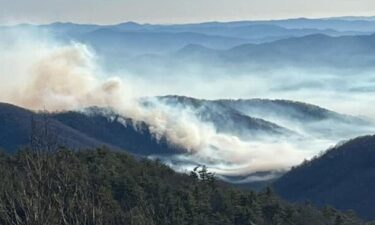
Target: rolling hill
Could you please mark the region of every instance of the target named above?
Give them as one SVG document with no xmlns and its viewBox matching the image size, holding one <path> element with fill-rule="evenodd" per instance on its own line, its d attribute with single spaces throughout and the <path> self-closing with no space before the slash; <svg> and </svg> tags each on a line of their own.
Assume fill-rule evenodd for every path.
<svg viewBox="0 0 375 225">
<path fill-rule="evenodd" d="M 341 114 L 316 106 L 304 103 L 284 100 L 251 99 L 245 100 L 208 100 L 179 96 L 164 96 L 141 99 L 145 107 L 158 107 L 152 104 L 157 101 L 165 106 L 172 107 L 182 113 L 188 113 L 202 123 L 213 127 L 218 135 L 226 140 L 235 140 L 250 146 L 249 153 L 258 148 L 262 151 L 272 150 L 276 143 L 287 143 L 288 148 L 296 149 L 296 151 L 315 151 L 321 150 L 322 143 L 336 143 L 340 140 L 374 132 L 373 125 L 368 121 L 355 117 Z M 156 138 L 148 124 L 141 121 L 136 122 L 119 114 L 114 109 L 91 107 L 74 111 L 63 111 L 48 113 L 47 116 L 51 129 L 57 133 L 58 140 L 57 144 L 76 149 L 81 149 L 105 146 L 118 150 L 124 150 L 135 155 L 160 159 L 177 170 L 182 170 L 186 167 L 203 164 L 217 168 L 221 168 L 217 161 L 209 157 L 203 158 L 190 152 L 167 141 L 166 137 Z M 20 147 L 28 145 L 32 131 L 32 120 L 43 122 L 45 113 L 34 112 L 15 106 L 7 104 L 0 104 L 0 148 L 14 152 Z M 234 169 L 229 176 L 220 176 L 224 179 L 247 186 L 247 183 L 267 183 L 286 171 L 276 171 L 263 169 L 262 171 L 256 171 L 246 172 L 239 170 L 238 175 Z M 218 155 L 222 151 L 237 151 L 231 146 L 216 146 L 207 139 L 217 150 Z M 248 156 L 256 158 L 258 153 Z M 232 165 L 232 161 L 227 161 L 228 165 Z M 304 146 L 309 143 L 313 146 Z"/>
<path fill-rule="evenodd" d="M 219 131 L 237 134 L 244 134 L 253 132 L 253 137 L 266 135 L 270 136 L 275 135 L 279 135 L 289 137 L 297 137 L 302 135 L 316 137 L 323 137 L 337 139 L 344 139 L 373 132 L 372 123 L 364 119 L 339 113 L 319 107 L 315 105 L 300 102 L 285 100 L 253 99 L 244 99 L 230 100 L 226 99 L 212 100 L 197 99 L 181 96 L 164 96 L 159 98 L 162 102 L 173 106 L 193 108 L 199 117 L 204 121 L 213 123 Z"/>
<path fill-rule="evenodd" d="M 29 145 L 32 129 L 32 120 L 39 121 L 43 120 L 42 115 L 10 104 L 0 103 L 0 148 L 15 152 L 18 148 Z M 59 122 L 55 120 L 49 121 L 49 125 L 59 136 L 58 144 L 65 145 L 75 148 L 82 148 L 100 146 L 104 144 L 104 143 L 98 141 Z"/>
<path fill-rule="evenodd" d="M 120 149 L 126 150 L 134 154 L 146 156 L 153 154 L 173 154 L 185 152 L 182 150 L 167 143 L 165 139 L 157 140 L 155 138 L 151 133 L 147 124 L 141 122 L 135 123 L 130 119 L 123 117 L 113 111 L 107 109 L 92 107 L 93 108 L 85 109 L 85 113 L 73 111 L 57 113 L 51 114 L 52 118 L 76 130 L 104 143 L 108 143 Z"/>
<path fill-rule="evenodd" d="M 150 134 L 147 127 L 143 124 L 138 124 L 137 128 L 131 125 L 125 126 L 120 117 L 111 120 L 108 116 L 101 115 L 98 110 L 93 109 L 90 115 L 77 112 L 66 112 L 47 114 L 50 129 L 57 134 L 57 144 L 72 148 L 79 149 L 107 146 L 117 150 L 126 150 L 131 153 L 139 155 L 156 154 L 175 153 L 180 150 L 168 146 L 165 142 L 155 140 Z M 0 148 L 13 152 L 20 148 L 29 144 L 32 131 L 32 120 L 42 123 L 44 113 L 33 112 L 10 104 L 0 103 Z"/>
<path fill-rule="evenodd" d="M 164 96 L 156 98 L 160 103 L 182 110 L 188 110 L 194 116 L 204 123 L 212 124 L 217 132 L 236 136 L 244 140 L 260 140 L 264 138 L 278 140 L 282 138 L 326 138 L 334 140 L 339 140 L 365 134 L 371 133 L 373 127 L 370 122 L 360 118 L 341 114 L 316 106 L 304 103 L 282 100 L 250 99 L 246 100 L 210 100 L 198 99 L 181 96 Z M 89 147 L 103 145 L 109 145 L 121 149 L 125 149 L 133 153 L 142 155 L 159 154 L 171 154 L 184 152 L 184 150 L 171 145 L 164 139 L 156 140 L 150 132 L 147 124 L 140 122 L 136 123 L 130 119 L 122 116 L 110 109 L 91 107 L 83 110 L 51 113 L 49 117 L 53 126 L 67 145 L 74 147 Z M 7 104 L 1 104 L 0 110 L 1 128 L 0 147 L 13 150 L 28 143 L 31 130 L 31 118 L 41 119 L 42 114 Z M 143 104 L 153 107 L 152 102 L 155 98 L 144 99 Z M 75 136 L 75 140 L 71 140 L 73 136 Z"/>
<path fill-rule="evenodd" d="M 206 47 L 188 46 L 177 51 L 171 58 L 181 57 L 183 60 L 190 59 L 192 63 L 203 64 L 213 61 L 222 66 L 227 66 L 233 64 L 239 66 L 258 67 L 262 68 L 266 66 L 281 67 L 285 66 L 305 68 L 319 68 L 352 69 L 356 69 L 372 68 L 375 60 L 373 53 L 375 50 L 375 35 L 366 35 L 333 37 L 321 34 L 306 35 L 308 36 L 290 38 L 267 43 L 257 44 L 245 44 L 223 51 L 208 51 Z"/>
<path fill-rule="evenodd" d="M 288 200 L 298 202 L 309 201 L 319 205 L 331 205 L 343 210 L 353 209 L 361 216 L 368 219 L 375 219 L 375 207 L 374 209 L 375 196 L 374 192 L 375 186 L 375 136 L 363 136 L 343 143 L 329 150 L 321 156 L 296 167 L 275 182 L 274 186 L 277 192 L 283 197 Z"/>
</svg>

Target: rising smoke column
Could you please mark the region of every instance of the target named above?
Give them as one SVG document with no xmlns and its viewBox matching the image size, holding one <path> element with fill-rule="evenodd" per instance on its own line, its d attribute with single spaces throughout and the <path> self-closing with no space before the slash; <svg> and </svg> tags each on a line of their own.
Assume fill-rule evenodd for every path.
<svg viewBox="0 0 375 225">
<path fill-rule="evenodd" d="M 95 56 L 85 45 L 77 43 L 61 44 L 48 40 L 31 39 L 27 41 L 15 42 L 11 46 L 0 44 L 0 50 L 4 53 L 0 56 L 1 72 L 0 76 L 1 90 L 0 100 L 35 110 L 46 109 L 51 111 L 62 110 L 76 110 L 92 106 L 109 107 L 113 108 L 122 115 L 135 121 L 147 123 L 155 137 L 159 139 L 163 137 L 171 144 L 186 149 L 189 159 L 205 164 L 211 164 L 214 172 L 227 175 L 240 174 L 245 174 L 257 171 L 276 170 L 290 167 L 303 160 L 306 156 L 298 147 L 286 142 L 269 143 L 252 141 L 244 141 L 233 135 L 218 133 L 212 124 L 204 123 L 194 116 L 193 109 L 174 107 L 154 100 L 154 107 L 146 107 L 138 101 L 140 96 L 135 96 L 132 90 L 137 87 L 131 87 L 118 77 L 112 77 L 104 73 L 96 63 Z"/>
</svg>

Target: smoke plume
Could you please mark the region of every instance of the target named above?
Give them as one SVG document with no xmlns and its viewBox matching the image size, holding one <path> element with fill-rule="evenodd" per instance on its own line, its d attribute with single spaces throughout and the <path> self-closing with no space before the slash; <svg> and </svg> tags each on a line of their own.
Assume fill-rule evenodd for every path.
<svg viewBox="0 0 375 225">
<path fill-rule="evenodd" d="M 139 101 L 142 96 L 138 95 L 142 91 L 133 86 L 131 82 L 126 82 L 126 75 L 118 77 L 105 73 L 97 63 L 95 54 L 85 45 L 78 43 L 63 44 L 54 42 L 47 38 L 41 38 L 28 33 L 26 41 L 19 38 L 10 38 L 0 43 L 0 69 L 0 86 L 1 90 L 0 101 L 7 102 L 35 110 L 47 109 L 51 111 L 68 110 L 76 110 L 92 106 L 109 107 L 113 108 L 121 114 L 137 122 L 146 122 L 154 136 L 159 139 L 163 137 L 170 143 L 188 150 L 188 154 L 176 156 L 164 159 L 166 163 L 180 170 L 186 169 L 198 164 L 206 164 L 213 171 L 223 175 L 229 175 L 248 174 L 253 172 L 286 169 L 316 154 L 317 149 L 321 150 L 334 143 L 330 140 L 320 140 L 316 142 L 277 140 L 265 140 L 261 142 L 256 140 L 242 140 L 233 135 L 218 133 L 212 124 L 204 122 L 194 116 L 193 109 L 170 106 L 154 100 L 154 107 L 146 107 Z"/>
</svg>

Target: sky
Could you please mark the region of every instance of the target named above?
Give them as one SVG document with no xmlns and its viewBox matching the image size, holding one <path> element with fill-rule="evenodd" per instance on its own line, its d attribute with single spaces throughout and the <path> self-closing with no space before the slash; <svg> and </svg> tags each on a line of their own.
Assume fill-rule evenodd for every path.
<svg viewBox="0 0 375 225">
<path fill-rule="evenodd" d="M 42 24 L 54 22 L 71 22 L 80 23 L 113 24 L 128 21 L 133 21 L 143 23 L 186 23 L 208 21 L 223 21 L 246 20 L 272 19 L 305 17 L 311 18 L 324 17 L 349 16 L 370 16 L 375 15 L 375 0 L 369 0 L 268 0 L 152 0 L 37 0 L 0 0 L 0 24 L 11 25 L 9 24 L 27 23 Z"/>
</svg>

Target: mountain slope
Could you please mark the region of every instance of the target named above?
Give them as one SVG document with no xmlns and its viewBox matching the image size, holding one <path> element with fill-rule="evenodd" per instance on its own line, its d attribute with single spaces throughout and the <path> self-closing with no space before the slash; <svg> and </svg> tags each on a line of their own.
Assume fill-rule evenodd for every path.
<svg viewBox="0 0 375 225">
<path fill-rule="evenodd" d="M 355 117 L 344 115 L 315 106 L 303 103 L 281 100 L 252 99 L 246 100 L 208 100 L 198 99 L 181 96 L 165 96 L 156 98 L 163 104 L 173 108 L 185 111 L 198 118 L 201 122 L 213 125 L 217 132 L 235 136 L 245 140 L 260 140 L 264 138 L 278 140 L 282 138 L 298 138 L 303 136 L 309 138 L 325 138 L 336 140 L 371 133 L 374 127 L 367 121 Z M 141 122 L 135 123 L 131 119 L 123 117 L 114 111 L 107 109 L 93 107 L 86 109 L 82 112 L 76 111 L 51 113 L 50 118 L 54 126 L 59 132 L 62 139 L 70 146 L 85 147 L 96 146 L 105 144 L 118 148 L 127 150 L 133 153 L 142 155 L 180 153 L 184 151 L 166 142 L 164 138 L 156 140 L 149 130 L 147 124 Z M 41 118 L 41 114 L 7 104 L 1 104 L 0 110 L 1 132 L 0 147 L 14 150 L 18 147 L 28 143 L 31 130 L 31 117 Z M 71 136 L 81 137 L 80 143 L 72 143 Z M 154 98 L 144 99 L 144 104 L 150 104 Z"/>
<path fill-rule="evenodd" d="M 135 159 L 127 154 L 101 149 L 81 151 L 60 150 L 55 152 L 49 152 L 42 157 L 32 152 L 22 152 L 12 156 L 0 154 L 0 172 L 3 182 L 0 183 L 0 224 L 4 225 L 19 224 L 43 224 L 47 220 L 49 225 L 73 224 L 104 224 L 121 225 L 125 224 L 196 225 L 220 225 L 224 224 L 243 225 L 276 225 L 283 224 L 314 225 L 366 225 L 361 220 L 349 213 L 343 213 L 332 208 L 320 209 L 308 204 L 291 204 L 281 200 L 269 190 L 259 193 L 237 190 L 217 181 L 212 173 L 208 172 L 205 168 L 198 168 L 190 174 L 178 174 L 159 162 Z M 43 166 L 30 167 L 30 161 L 41 162 Z"/>
<path fill-rule="evenodd" d="M 285 198 L 292 201 L 310 201 L 320 205 L 330 204 L 340 209 L 345 210 L 353 209 L 360 215 L 369 219 L 375 219 L 375 210 L 374 205 L 375 199 L 375 195 L 373 191 L 375 188 L 375 136 L 366 136 L 354 139 L 329 150 L 323 155 L 299 166 L 293 169 L 281 178 L 274 184 L 275 188 L 280 195 Z"/>
<path fill-rule="evenodd" d="M 226 100 L 227 99 L 215 100 L 207 100 L 190 98 L 182 96 L 166 96 L 160 97 L 161 101 L 172 106 L 185 107 L 189 107 L 195 109 L 198 117 L 205 121 L 213 123 L 219 131 L 236 134 L 240 136 L 246 133 L 253 137 L 266 135 L 270 136 L 274 135 L 289 136 L 296 136 L 303 135 L 339 139 L 361 135 L 370 133 L 374 131 L 373 126 L 370 122 L 357 117 L 345 115 L 310 104 L 300 102 L 284 100 L 250 99 Z"/>
<path fill-rule="evenodd" d="M 163 140 L 157 141 L 150 133 L 147 126 L 142 123 L 133 126 L 132 121 L 121 117 L 115 114 L 110 114 L 116 118 L 112 119 L 100 113 L 98 109 L 93 108 L 90 115 L 78 112 L 64 112 L 47 114 L 48 124 L 51 130 L 57 137 L 57 144 L 72 148 L 88 148 L 106 146 L 119 150 L 125 150 L 131 153 L 141 155 L 175 153 L 182 150 L 171 147 Z M 32 134 L 32 119 L 38 123 L 43 123 L 43 113 L 33 112 L 23 108 L 8 104 L 0 103 L 0 148 L 14 152 L 23 146 L 27 146 L 30 142 L 30 138 Z"/>
<path fill-rule="evenodd" d="M 371 133 L 374 131 L 372 123 L 363 119 L 356 117 L 338 113 L 315 105 L 300 102 L 285 100 L 250 99 L 246 100 L 240 100 L 221 100 L 221 102 L 235 109 L 243 114 L 273 122 L 281 126 L 302 134 L 312 135 L 316 137 L 329 137 L 341 139 L 347 137 L 351 137 Z"/>
<path fill-rule="evenodd" d="M 183 152 L 184 151 L 167 143 L 165 139 L 157 140 L 155 138 L 151 133 L 146 123 L 140 123 L 135 124 L 132 120 L 123 117 L 111 111 L 93 107 L 85 110 L 85 113 L 71 111 L 52 114 L 52 118 L 85 134 L 102 142 L 110 144 L 119 148 L 124 149 L 135 154 L 143 155 L 158 154 L 167 154 Z"/>
<path fill-rule="evenodd" d="M 39 122 L 43 120 L 42 115 L 10 104 L 0 103 L 0 148 L 6 149 L 11 151 L 15 151 L 20 147 L 28 145 L 32 131 L 32 120 Z M 73 148 L 79 148 L 92 147 L 104 145 L 104 143 L 98 141 L 55 120 L 49 120 L 49 125 L 53 131 L 59 135 L 57 144 L 66 145 Z"/>
<path fill-rule="evenodd" d="M 216 128 L 218 132 L 229 133 L 245 138 L 267 135 L 283 135 L 287 136 L 296 134 L 294 132 L 278 125 L 262 119 L 261 117 L 257 118 L 245 115 L 233 108 L 225 104 L 223 104 L 219 101 L 211 101 L 180 96 L 165 96 L 159 98 L 163 103 L 175 107 L 187 108 L 192 109 L 196 116 L 202 120 L 202 121 L 212 123 Z"/>
<path fill-rule="evenodd" d="M 193 129 L 207 126 L 218 137 L 220 141 L 208 138 L 203 140 L 208 144 L 197 148 L 195 152 L 190 152 L 167 141 L 166 137 L 156 138 L 149 125 L 141 121 L 136 122 L 120 115 L 111 109 L 94 107 L 73 111 L 49 113 L 47 117 L 52 130 L 56 133 L 59 140 L 59 145 L 81 149 L 101 146 L 105 145 L 118 150 L 125 150 L 132 154 L 161 159 L 169 165 L 179 171 L 202 164 L 215 168 L 219 175 L 227 174 L 228 167 L 235 165 L 231 157 L 222 158 L 221 153 L 226 154 L 230 151 L 234 156 L 243 149 L 244 155 L 249 160 L 242 160 L 241 170 L 232 169 L 226 179 L 238 183 L 248 183 L 272 179 L 280 175 L 276 169 L 285 170 L 296 163 L 285 162 L 289 157 L 281 159 L 280 168 L 253 169 L 259 163 L 270 163 L 272 159 L 262 155 L 277 148 L 278 144 L 286 149 L 291 149 L 297 154 L 304 154 L 304 150 L 309 152 L 309 156 L 315 154 L 320 150 L 342 139 L 370 133 L 371 124 L 354 117 L 339 114 L 316 106 L 303 103 L 280 100 L 264 100 L 260 99 L 240 100 L 207 100 L 178 96 L 166 96 L 162 97 L 143 99 L 145 110 L 157 107 L 167 113 L 171 113 L 173 123 L 179 123 L 179 116 L 184 114 L 183 118 L 191 117 Z M 33 118 L 43 123 L 44 114 L 32 112 L 15 106 L 4 104 L 0 108 L 0 148 L 14 151 L 19 147 L 28 144 L 32 131 L 31 126 Z M 206 146 L 212 146 L 218 157 L 211 156 L 207 150 Z M 221 162 L 225 162 L 228 166 L 221 167 Z M 230 141 L 224 143 L 220 140 Z M 267 172 L 260 174 L 256 172 Z M 250 167 L 251 162 L 254 167 Z"/>
<path fill-rule="evenodd" d="M 340 114 L 323 108 L 318 106 L 306 103 L 294 101 L 287 100 L 283 100 L 253 99 L 241 99 L 237 100 L 218 100 L 233 107 L 242 112 L 250 114 L 254 113 L 263 114 L 272 114 L 282 116 L 286 118 L 289 117 L 294 120 L 299 121 L 305 122 L 316 121 L 327 119 L 336 119 L 343 122 L 350 122 L 365 123 L 357 118 Z"/>
</svg>

